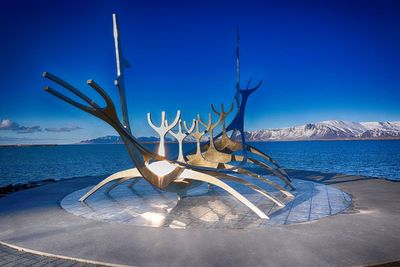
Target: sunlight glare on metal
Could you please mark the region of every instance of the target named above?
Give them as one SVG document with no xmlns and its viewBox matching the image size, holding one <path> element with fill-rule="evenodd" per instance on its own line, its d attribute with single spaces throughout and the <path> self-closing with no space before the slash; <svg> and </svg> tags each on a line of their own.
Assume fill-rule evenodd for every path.
<svg viewBox="0 0 400 267">
<path fill-rule="evenodd" d="M 166 216 L 160 213 L 150 212 L 146 212 L 142 214 L 141 213 L 141 218 L 142 217 L 151 223 L 151 225 L 159 225 L 164 221 L 165 217 Z"/>
<path fill-rule="evenodd" d="M 167 161 L 157 161 L 159 162 L 154 162 L 148 165 L 149 169 L 153 172 L 160 176 L 163 176 L 168 174 L 176 168 L 176 166 L 172 164 Z"/>
</svg>

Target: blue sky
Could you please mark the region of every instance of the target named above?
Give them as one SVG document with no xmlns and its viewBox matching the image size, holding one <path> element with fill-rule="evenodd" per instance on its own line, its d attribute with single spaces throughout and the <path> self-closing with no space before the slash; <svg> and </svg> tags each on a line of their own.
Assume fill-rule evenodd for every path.
<svg viewBox="0 0 400 267">
<path fill-rule="evenodd" d="M 116 74 L 111 13 L 118 12 L 123 52 L 133 67 L 126 71 L 126 86 L 129 111 L 134 133 L 138 136 L 154 135 L 146 120 L 146 113 L 151 112 L 156 121 L 164 109 L 172 120 L 177 108 L 181 110 L 184 120 L 191 120 L 198 112 L 206 117 L 211 103 L 229 105 L 235 92 L 235 29 L 240 26 L 242 78 L 243 83 L 249 78 L 264 81 L 262 87 L 250 98 L 246 116 L 246 128 L 250 130 L 265 128 L 284 127 L 333 119 L 356 121 L 381 121 L 400 120 L 400 2 L 395 1 L 175 1 L 40 1 L 2 0 L 0 4 L 0 120 L 0 143 L 68 143 L 115 133 L 111 127 L 44 92 L 42 88 L 50 83 L 40 76 L 43 71 L 50 71 L 94 97 L 85 80 L 93 79 L 104 87 L 118 103 L 117 90 L 113 84 Z"/>
</svg>

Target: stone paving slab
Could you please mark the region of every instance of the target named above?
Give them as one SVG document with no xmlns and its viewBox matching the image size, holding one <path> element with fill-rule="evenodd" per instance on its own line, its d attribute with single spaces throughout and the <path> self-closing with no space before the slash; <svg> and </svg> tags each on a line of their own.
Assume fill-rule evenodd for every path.
<svg viewBox="0 0 400 267">
<path fill-rule="evenodd" d="M 19 250 L 0 244 L 0 266 L 5 267 L 41 267 L 45 266 L 58 267 L 101 267 L 106 265 L 101 265 L 95 264 L 85 263 L 72 260 L 58 258 L 38 255 Z"/>
</svg>

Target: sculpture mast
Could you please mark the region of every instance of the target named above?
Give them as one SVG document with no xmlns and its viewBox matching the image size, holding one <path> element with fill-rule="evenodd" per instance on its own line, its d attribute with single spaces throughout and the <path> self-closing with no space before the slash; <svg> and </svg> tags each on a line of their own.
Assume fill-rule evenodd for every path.
<svg viewBox="0 0 400 267">
<path fill-rule="evenodd" d="M 237 74 L 236 76 L 237 80 L 236 83 L 236 87 L 237 91 L 235 97 L 237 103 L 238 109 L 240 105 L 240 91 L 239 93 L 240 87 L 240 67 L 239 48 L 239 43 L 240 39 L 239 34 L 239 28 L 237 28 L 236 35 L 236 70 Z"/>
<path fill-rule="evenodd" d="M 123 126 L 130 132 L 131 132 L 126 101 L 125 89 L 124 78 L 124 71 L 125 67 L 129 67 L 129 62 L 124 58 L 122 54 L 119 40 L 119 36 L 117 20 L 117 16 L 114 12 L 113 17 L 113 32 L 116 55 L 117 73 L 117 78 L 115 81 L 115 85 L 117 86 L 119 93 L 122 112 Z"/>
</svg>

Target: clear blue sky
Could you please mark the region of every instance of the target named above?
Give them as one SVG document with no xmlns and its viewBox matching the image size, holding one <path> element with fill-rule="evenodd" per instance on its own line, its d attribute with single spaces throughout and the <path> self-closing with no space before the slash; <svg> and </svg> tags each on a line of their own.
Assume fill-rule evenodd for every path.
<svg viewBox="0 0 400 267">
<path fill-rule="evenodd" d="M 91 95 L 85 80 L 93 79 L 102 85 L 117 102 L 117 91 L 113 84 L 116 75 L 111 13 L 118 12 L 123 52 L 133 67 L 126 71 L 126 82 L 129 111 L 134 132 L 137 136 L 154 135 L 145 118 L 147 112 L 151 112 L 156 121 L 163 109 L 172 117 L 176 110 L 181 108 L 184 120 L 189 120 L 199 113 L 205 116 L 211 103 L 229 105 L 235 92 L 235 28 L 240 27 L 241 43 L 242 82 L 250 78 L 264 81 L 262 87 L 250 98 L 246 118 L 246 129 L 284 127 L 332 119 L 355 121 L 381 121 L 400 120 L 400 1 L 181 1 L 37 1 L 3 0 L 0 4 L 0 120 L 0 143 L 17 142 L 68 143 L 115 133 L 108 125 L 64 103 L 43 91 L 43 87 L 50 83 L 40 76 L 43 71 L 50 71 Z"/>
</svg>

